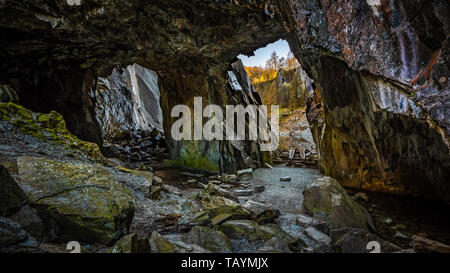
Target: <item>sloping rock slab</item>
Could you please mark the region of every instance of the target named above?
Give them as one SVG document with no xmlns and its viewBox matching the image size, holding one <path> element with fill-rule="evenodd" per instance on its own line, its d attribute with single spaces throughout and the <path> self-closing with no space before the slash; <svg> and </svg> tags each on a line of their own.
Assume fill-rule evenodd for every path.
<svg viewBox="0 0 450 273">
<path fill-rule="evenodd" d="M 17 158 L 18 182 L 26 193 L 27 198 L 31 205 L 38 210 L 40 216 L 46 224 L 56 225 L 60 236 L 74 238 L 87 242 L 95 242 L 108 245 L 113 243 L 123 235 L 127 234 L 134 212 L 134 199 L 128 190 L 123 186 L 115 181 L 110 173 L 104 169 L 96 165 L 57 162 L 46 158 L 21 157 Z"/>
<path fill-rule="evenodd" d="M 350 227 L 375 230 L 375 226 L 372 218 L 365 208 L 355 202 L 336 180 L 330 177 L 323 177 L 318 179 L 312 184 L 307 187 L 303 192 L 304 201 L 303 202 L 303 208 L 306 212 L 324 220 L 328 220 L 333 228 L 337 228 Z"/>
</svg>

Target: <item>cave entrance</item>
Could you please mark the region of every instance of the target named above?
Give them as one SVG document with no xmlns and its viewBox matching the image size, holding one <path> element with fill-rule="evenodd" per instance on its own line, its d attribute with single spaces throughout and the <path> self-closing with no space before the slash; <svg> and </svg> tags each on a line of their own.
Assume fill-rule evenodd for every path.
<svg viewBox="0 0 450 273">
<path fill-rule="evenodd" d="M 107 157 L 121 160 L 131 167 L 149 166 L 168 157 L 166 139 L 164 135 L 163 113 L 160 102 L 160 93 L 157 73 L 138 64 L 134 64 L 126 67 L 116 67 L 109 76 L 98 78 L 94 96 L 96 117 L 101 129 L 103 140 L 102 152 Z"/>
<path fill-rule="evenodd" d="M 313 165 L 317 165 L 317 150 L 311 131 L 311 127 L 307 118 L 307 104 L 314 94 L 314 81 L 310 79 L 292 52 L 287 41 L 281 39 L 255 51 L 253 56 L 238 55 L 238 58 L 242 61 L 253 86 L 255 90 L 260 96 L 263 104 L 267 105 L 269 110 L 271 105 L 279 105 L 280 113 L 280 127 L 279 144 L 280 158 L 273 163 L 287 163 L 292 165 L 303 166 L 307 163 Z"/>
</svg>

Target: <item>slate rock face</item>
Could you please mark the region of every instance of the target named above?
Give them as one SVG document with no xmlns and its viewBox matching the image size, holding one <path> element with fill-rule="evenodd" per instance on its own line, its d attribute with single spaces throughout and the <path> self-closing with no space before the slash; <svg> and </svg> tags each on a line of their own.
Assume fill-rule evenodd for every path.
<svg viewBox="0 0 450 273">
<path fill-rule="evenodd" d="M 46 158 L 18 157 L 17 162 L 18 173 L 17 178 L 19 184 L 24 190 L 30 205 L 36 209 L 48 228 L 55 230 L 63 238 L 73 238 L 88 242 L 97 242 L 103 244 L 111 244 L 127 233 L 134 213 L 134 199 L 126 188 L 114 180 L 110 173 L 98 166 L 87 164 L 58 162 Z"/>
<path fill-rule="evenodd" d="M 138 65 L 130 65 L 123 69 L 114 69 L 111 75 L 105 78 L 99 78 L 99 83 L 96 92 L 96 114 L 102 129 L 104 139 L 113 140 L 127 134 L 135 133 L 139 130 L 146 131 L 151 131 L 155 129 L 161 132 L 163 131 L 163 116 L 160 104 L 160 93 L 158 85 L 158 77 L 155 72 Z"/>
</svg>

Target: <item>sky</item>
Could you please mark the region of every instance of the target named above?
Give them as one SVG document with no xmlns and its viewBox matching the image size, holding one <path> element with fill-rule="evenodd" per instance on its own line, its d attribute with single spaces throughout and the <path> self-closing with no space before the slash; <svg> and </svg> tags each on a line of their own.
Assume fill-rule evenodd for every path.
<svg viewBox="0 0 450 273">
<path fill-rule="evenodd" d="M 249 57 L 243 55 L 239 55 L 238 58 L 241 59 L 244 65 L 252 67 L 255 66 L 260 66 L 265 67 L 267 61 L 270 57 L 273 51 L 276 51 L 278 56 L 286 58 L 290 50 L 289 46 L 287 41 L 281 39 L 274 43 L 270 44 L 263 48 L 258 49 L 254 52 L 255 56 Z"/>
</svg>

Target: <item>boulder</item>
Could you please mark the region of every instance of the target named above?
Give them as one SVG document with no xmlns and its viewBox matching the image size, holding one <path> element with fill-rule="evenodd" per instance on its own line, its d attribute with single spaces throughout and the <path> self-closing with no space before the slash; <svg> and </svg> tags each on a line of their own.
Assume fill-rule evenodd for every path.
<svg viewBox="0 0 450 273">
<path fill-rule="evenodd" d="M 199 246 L 194 244 L 187 244 L 181 241 L 173 241 L 172 244 L 173 244 L 175 249 L 175 253 L 210 253 L 212 252 Z"/>
<path fill-rule="evenodd" d="M 288 242 L 282 239 L 281 239 L 274 237 L 273 238 L 266 242 L 265 243 L 262 247 L 257 250 L 258 253 L 291 253 L 292 251 L 290 250 Z"/>
<path fill-rule="evenodd" d="M 282 239 L 290 243 L 296 242 L 294 238 L 281 229 L 279 226 L 274 224 L 260 225 L 257 222 L 249 220 L 231 220 L 222 224 L 220 228 L 229 238 L 238 240 L 243 239 L 250 241 L 261 241 L 265 242 L 275 237 L 279 239 Z"/>
<path fill-rule="evenodd" d="M 367 253 L 371 252 L 378 253 L 391 253 L 401 251 L 402 249 L 396 245 L 386 241 L 380 238 L 374 234 L 369 233 L 363 229 L 348 228 L 340 231 L 339 234 L 339 239 L 333 237 L 333 241 L 338 240 L 334 243 L 334 247 L 338 252 L 347 253 Z M 371 244 L 376 245 L 379 245 L 379 249 L 373 247 Z M 337 233 L 332 231 L 332 236 L 335 237 Z M 342 235 L 342 231 L 345 233 Z M 369 242 L 372 242 L 370 245 Z"/>
<path fill-rule="evenodd" d="M 183 240 L 185 243 L 198 245 L 199 246 L 215 253 L 232 253 L 232 248 L 231 243 L 229 239 L 223 232 L 214 230 L 206 227 L 196 226 L 191 229 L 191 231 L 184 236 Z"/>
<path fill-rule="evenodd" d="M 103 168 L 96 165 L 76 163 L 57 162 L 47 158 L 25 157 L 18 157 L 17 163 L 18 172 L 17 181 L 23 189 L 31 206 L 36 208 L 41 218 L 47 226 L 55 226 L 60 236 L 77 239 L 88 242 L 95 242 L 103 244 L 111 244 L 127 233 L 134 213 L 134 199 L 128 190 L 119 183 L 115 182 L 110 172 Z"/>
<path fill-rule="evenodd" d="M 182 192 L 176 187 L 170 185 L 164 184 L 162 185 L 161 186 L 162 191 L 167 192 L 165 193 L 173 194 L 178 196 L 182 196 Z"/>
<path fill-rule="evenodd" d="M 323 177 L 316 180 L 313 184 L 309 185 L 303 192 L 303 209 L 310 214 L 322 220 L 329 221 L 333 229 L 334 228 L 351 227 L 360 228 L 368 230 L 375 230 L 375 226 L 372 218 L 365 208 L 364 208 L 352 199 L 350 195 L 342 188 L 336 180 L 330 177 Z"/>
<path fill-rule="evenodd" d="M 13 213 L 20 209 L 21 206 L 26 202 L 26 198 L 25 194 L 18 184 L 14 180 L 9 174 L 6 168 L 2 165 L 0 165 L 0 216 L 4 216 L 8 217 Z"/>
<path fill-rule="evenodd" d="M 151 236 L 150 240 L 151 252 L 154 253 L 173 253 L 175 252 L 175 248 L 173 244 L 168 240 L 159 234 L 158 232 L 154 231 Z"/>
<path fill-rule="evenodd" d="M 110 249 L 110 253 L 150 253 L 151 251 L 150 241 L 147 239 L 142 239 L 138 238 L 137 234 L 128 234 L 115 243 L 113 247 Z"/>
<path fill-rule="evenodd" d="M 283 176 L 285 177 L 280 177 L 280 181 L 289 182 L 291 181 L 291 177 L 287 176 Z"/>
<path fill-rule="evenodd" d="M 239 170 L 237 173 L 237 175 L 240 181 L 251 180 L 253 177 L 253 169 L 249 168 L 250 169 Z"/>
<path fill-rule="evenodd" d="M 331 238 L 327 235 L 323 233 L 315 228 L 311 226 L 304 230 L 304 233 L 310 238 L 320 245 L 329 245 L 331 242 Z"/>
<path fill-rule="evenodd" d="M 208 212 L 208 213 L 211 218 L 215 217 L 220 214 L 226 213 L 232 215 L 232 219 L 251 219 L 252 216 L 250 211 L 246 210 L 237 203 L 229 199 L 219 196 L 212 196 L 207 200 L 203 200 L 202 205 L 204 210 Z"/>
</svg>

